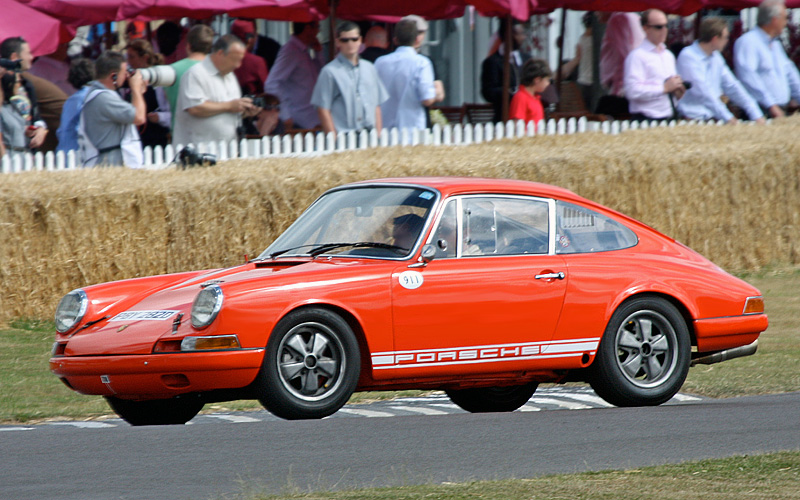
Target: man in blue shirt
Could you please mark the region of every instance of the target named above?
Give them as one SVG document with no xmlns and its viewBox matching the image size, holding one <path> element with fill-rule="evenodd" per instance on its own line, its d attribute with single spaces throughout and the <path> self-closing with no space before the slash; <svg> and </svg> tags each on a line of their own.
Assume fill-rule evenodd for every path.
<svg viewBox="0 0 800 500">
<path fill-rule="evenodd" d="M 323 68 L 312 93 L 311 102 L 316 107 L 322 127 L 325 132 L 343 132 L 375 129 L 380 134 L 382 125 L 380 104 L 387 99 L 388 95 L 372 63 L 359 57 L 361 37 L 358 25 L 349 21 L 344 21 L 336 28 L 336 46 L 340 54 Z"/>
<path fill-rule="evenodd" d="M 787 11 L 783 0 L 765 0 L 758 6 L 757 27 L 740 37 L 734 45 L 734 59 L 736 75 L 750 94 L 754 97 L 764 111 L 772 117 L 783 117 L 791 98 L 800 101 L 800 74 L 797 68 L 787 56 L 785 50 L 779 37 L 787 25 Z"/>
<path fill-rule="evenodd" d="M 89 89 L 87 85 L 95 78 L 94 62 L 87 58 L 77 58 L 71 61 L 68 76 L 68 80 L 72 86 L 78 90 L 65 101 L 62 111 L 60 125 L 57 131 L 58 143 L 56 150 L 66 152 L 79 149 L 78 137 L 80 113 Z"/>
<path fill-rule="evenodd" d="M 724 95 L 745 111 L 750 119 L 761 123 L 765 121 L 758 105 L 733 75 L 720 53 L 729 41 L 729 30 L 725 20 L 715 17 L 709 17 L 702 20 L 698 40 L 682 50 L 677 60 L 677 72 L 685 82 L 690 82 L 691 86 L 677 104 L 678 110 L 682 116 L 691 119 L 706 120 L 714 119 L 736 124 L 737 120 L 720 97 Z"/>
<path fill-rule="evenodd" d="M 424 129 L 426 125 L 426 108 L 436 102 L 437 95 L 434 83 L 434 75 L 432 63 L 428 58 L 418 54 L 414 47 L 419 33 L 416 23 L 413 19 L 402 19 L 395 27 L 395 38 L 398 48 L 392 53 L 376 59 L 375 67 L 381 80 L 388 91 L 390 97 L 381 106 L 384 127 L 389 128 Z"/>
</svg>

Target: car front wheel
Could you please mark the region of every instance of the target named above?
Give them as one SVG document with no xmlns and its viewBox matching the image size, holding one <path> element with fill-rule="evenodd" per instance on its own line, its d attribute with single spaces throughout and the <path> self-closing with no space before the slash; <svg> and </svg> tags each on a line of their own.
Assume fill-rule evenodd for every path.
<svg viewBox="0 0 800 500">
<path fill-rule="evenodd" d="M 278 323 L 270 337 L 261 371 L 256 382 L 256 389 L 259 400 L 265 408 L 277 416 L 287 419 L 312 419 L 326 417 L 338 411 L 347 401 L 355 389 L 360 373 L 360 353 L 356 337 L 347 322 L 331 311 L 316 308 L 299 310 L 291 313 Z"/>
<path fill-rule="evenodd" d="M 610 403 L 617 406 L 646 406 L 662 404 L 672 398 L 678 391 L 684 382 L 688 372 L 691 354 L 691 341 L 685 320 L 675 307 L 663 299 L 652 297 L 645 297 L 632 300 L 624 304 L 613 314 L 602 338 L 596 357 L 590 369 L 590 384 L 597 394 Z"/>
<path fill-rule="evenodd" d="M 205 405 L 198 395 L 184 395 L 168 399 L 141 401 L 127 400 L 114 397 L 105 397 L 108 403 L 117 415 L 133 426 L 158 425 L 177 425 L 184 424 L 196 416 Z"/>
<path fill-rule="evenodd" d="M 492 387 L 450 390 L 445 391 L 451 401 L 466 411 L 474 413 L 495 412 L 511 412 L 521 407 L 531 398 L 538 386 L 537 382 L 522 385 L 503 387 Z"/>
</svg>

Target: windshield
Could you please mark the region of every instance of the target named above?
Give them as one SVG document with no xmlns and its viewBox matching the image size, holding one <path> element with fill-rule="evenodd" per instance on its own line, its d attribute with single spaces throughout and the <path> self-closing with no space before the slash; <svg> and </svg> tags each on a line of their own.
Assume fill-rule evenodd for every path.
<svg viewBox="0 0 800 500">
<path fill-rule="evenodd" d="M 435 191 L 419 188 L 393 186 L 389 187 L 365 186 L 332 191 L 322 197 L 300 216 L 297 221 L 258 257 L 273 258 L 283 255 L 354 255 L 379 258 L 406 258 L 415 248 L 437 197 Z"/>
</svg>

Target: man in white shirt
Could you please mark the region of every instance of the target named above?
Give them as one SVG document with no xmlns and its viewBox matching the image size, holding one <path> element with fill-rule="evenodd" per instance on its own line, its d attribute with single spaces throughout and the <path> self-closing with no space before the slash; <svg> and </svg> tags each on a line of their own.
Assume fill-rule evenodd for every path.
<svg viewBox="0 0 800 500">
<path fill-rule="evenodd" d="M 758 7 L 757 26 L 740 37 L 734 45 L 734 59 L 735 73 L 746 89 L 755 99 L 766 113 L 775 118 L 783 116 L 791 99 L 800 102 L 800 73 L 795 65 L 787 56 L 780 37 L 787 24 L 787 10 L 783 0 L 765 0 Z"/>
<path fill-rule="evenodd" d="M 721 98 L 725 95 L 746 112 L 750 119 L 761 123 L 765 122 L 763 114 L 758 105 L 733 75 L 720 53 L 729 41 L 729 30 L 725 20 L 715 17 L 704 18 L 701 24 L 698 40 L 682 50 L 677 60 L 677 70 L 684 82 L 691 82 L 691 86 L 677 105 L 681 115 L 690 119 L 704 120 L 717 119 L 734 125 L 738 120 L 731 112 Z"/>
<path fill-rule="evenodd" d="M 437 96 L 432 63 L 427 57 L 418 54 L 415 48 L 419 33 L 415 19 L 403 19 L 395 27 L 395 37 L 398 47 L 393 53 L 381 57 L 376 60 L 375 67 L 381 80 L 389 93 L 389 98 L 381 105 L 384 128 L 426 129 L 426 108 L 437 102 Z"/>
<path fill-rule="evenodd" d="M 640 46 L 632 51 L 625 60 L 624 90 L 629 102 L 629 110 L 634 120 L 663 120 L 672 119 L 676 115 L 673 98 L 680 99 L 686 90 L 680 77 L 676 71 L 674 54 L 665 47 L 667 35 L 667 19 L 665 13 L 656 9 L 650 9 L 642 13 L 641 22 L 645 32 L 645 39 Z"/>
<path fill-rule="evenodd" d="M 204 60 L 188 69 L 181 79 L 173 137 L 173 145 L 183 145 L 235 140 L 239 138 L 237 131 L 243 114 L 247 117 L 256 115 L 260 109 L 254 106 L 250 98 L 242 98 L 240 87 L 233 71 L 240 66 L 246 50 L 244 44 L 234 35 L 226 35 L 219 38 L 212 47 L 212 51 Z"/>
</svg>

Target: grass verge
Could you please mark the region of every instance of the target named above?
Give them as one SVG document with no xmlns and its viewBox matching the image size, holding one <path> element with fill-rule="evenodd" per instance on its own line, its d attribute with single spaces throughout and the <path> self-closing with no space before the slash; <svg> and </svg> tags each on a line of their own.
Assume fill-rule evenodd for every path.
<svg viewBox="0 0 800 500">
<path fill-rule="evenodd" d="M 702 365 L 691 369 L 682 391 L 712 397 L 727 397 L 796 391 L 800 390 L 800 370 L 794 369 L 800 360 L 800 296 L 796 292 L 800 287 L 800 268 L 783 268 L 742 275 L 745 279 L 759 288 L 765 296 L 771 326 L 760 338 L 759 350 L 756 355 L 713 365 Z M 102 398 L 80 395 L 68 389 L 49 372 L 48 361 L 54 336 L 53 322 L 36 320 L 15 320 L 6 328 L 0 328 L 0 385 L 3 389 L 3 396 L 0 400 L 0 423 L 20 423 L 55 418 L 83 419 L 101 417 L 112 413 Z M 356 393 L 350 402 L 364 402 L 410 395 L 419 395 L 420 391 Z M 206 411 L 257 409 L 261 407 L 257 401 L 238 401 L 206 406 Z"/>
<path fill-rule="evenodd" d="M 629 470 L 596 472 L 511 480 L 378 488 L 348 491 L 310 492 L 293 491 L 280 495 L 265 495 L 250 491 L 241 496 L 249 500 L 379 500 L 383 499 L 402 500 L 432 499 L 451 500 L 509 500 L 514 499 L 537 500 L 587 499 L 598 500 L 640 500 L 657 498 L 661 500 L 723 500 L 736 499 L 759 500 L 796 500 L 798 496 L 797 486 L 800 481 L 800 450 L 753 456 L 740 456 Z"/>
</svg>

